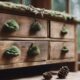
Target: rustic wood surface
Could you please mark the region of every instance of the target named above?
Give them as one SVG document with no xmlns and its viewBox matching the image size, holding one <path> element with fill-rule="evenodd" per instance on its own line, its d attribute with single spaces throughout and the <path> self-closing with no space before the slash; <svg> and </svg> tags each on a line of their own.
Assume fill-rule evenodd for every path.
<svg viewBox="0 0 80 80">
<path fill-rule="evenodd" d="M 54 59 L 52 60 L 58 59 L 59 60 L 60 59 L 64 59 L 75 58 L 75 47 L 73 42 L 50 42 L 50 49 L 51 47 L 50 54 L 50 59 Z M 66 47 L 69 51 L 66 53 L 61 53 L 61 50 L 65 45 Z"/>
<path fill-rule="evenodd" d="M 16 15 L 6 14 L 0 13 L 0 37 L 5 37 L 9 36 L 12 37 L 10 36 L 15 37 L 47 37 L 47 20 L 37 19 L 36 18 L 21 16 Z M 3 32 L 1 31 L 5 22 L 8 20 L 11 20 L 9 19 L 13 19 L 17 21 L 20 27 L 21 28 L 17 31 L 10 34 L 6 34 L 6 32 Z M 30 27 L 31 25 L 35 20 L 36 19 L 41 25 L 42 26 L 40 31 L 33 35 L 30 34 Z"/>
<path fill-rule="evenodd" d="M 27 64 L 28 61 L 32 61 L 32 62 L 29 63 L 32 64 L 33 60 L 34 61 L 43 61 L 47 60 L 48 54 L 48 42 L 46 41 L 0 41 L 0 64 L 4 65 L 3 64 L 9 65 L 8 64 L 15 63 L 26 62 Z M 6 49 L 10 48 L 10 47 L 14 45 L 17 46 L 21 51 L 21 55 L 20 55 L 16 57 L 11 58 L 9 59 L 8 57 L 8 59 L 4 57 L 4 53 Z M 29 48 L 29 47 L 31 44 L 32 43 L 33 43 L 40 48 L 40 54 L 36 56 L 33 58 L 31 58 L 27 56 L 27 52 Z M 11 64 L 13 65 L 15 64 Z"/>
<path fill-rule="evenodd" d="M 57 39 L 53 38 L 55 39 L 51 38 L 24 38 L 12 37 L 0 37 L 0 40 L 10 40 L 19 41 L 23 40 L 21 41 L 25 41 L 28 40 L 26 41 L 33 40 L 38 41 L 36 40 L 41 41 L 55 41 L 53 42 L 58 41 L 63 42 L 61 41 L 73 42 L 76 40 L 72 39 Z"/>
<path fill-rule="evenodd" d="M 76 50 L 75 43 L 76 39 L 75 30 L 75 23 L 69 23 L 71 22 L 67 23 L 69 22 L 63 23 L 66 21 L 61 22 L 61 20 L 60 18 L 60 22 L 56 22 L 57 18 L 55 19 L 56 18 L 52 19 L 55 21 L 50 21 L 50 17 L 47 21 L 44 15 L 43 20 L 42 18 L 41 20 L 39 15 L 37 16 L 39 18 L 36 18 L 36 16 L 33 15 L 35 14 L 29 14 L 33 17 L 26 17 L 29 15 L 26 14 L 22 12 L 23 14 L 21 14 L 22 15 L 24 14 L 27 15 L 27 16 L 11 15 L 11 14 L 0 13 L 0 41 L 1 39 L 0 44 L 0 69 L 10 69 L 26 67 L 33 66 L 42 65 L 58 63 L 71 62 L 75 63 L 74 64 L 74 68 L 76 65 Z M 19 23 L 20 27 L 19 31 L 17 31 L 11 34 L 8 34 L 4 33 L 1 31 L 4 24 L 7 20 L 9 20 L 10 19 L 14 19 Z M 10 59 L 4 58 L 3 54 L 6 49 L 11 46 L 14 45 L 15 45 L 20 48 L 21 52 L 21 55 L 18 56 Z M 27 56 L 27 52 L 29 47 L 31 43 L 33 43 L 38 46 L 39 46 L 41 53 L 34 58 L 30 58 Z M 41 22 L 42 27 L 40 31 L 34 35 L 31 35 L 29 34 L 30 26 L 33 22 L 36 19 L 40 24 Z M 68 32 L 68 34 L 63 37 L 61 37 L 60 33 L 64 24 L 66 25 L 66 28 Z M 64 45 L 69 49 L 69 52 L 64 55 L 63 54 L 62 56 L 60 51 Z M 16 14 L 18 13 L 12 12 L 14 15 L 14 13 Z"/>
<path fill-rule="evenodd" d="M 50 30 L 51 34 L 51 38 L 63 38 L 74 39 L 75 36 L 74 35 L 75 31 L 74 33 L 75 29 L 75 25 L 74 24 L 70 24 L 63 23 L 61 22 L 51 21 L 50 26 L 51 24 L 50 28 L 51 32 Z M 64 28 L 64 24 L 65 24 L 65 27 L 67 31 L 68 32 L 65 36 L 61 37 L 60 33 L 62 29 L 63 26 Z"/>
</svg>

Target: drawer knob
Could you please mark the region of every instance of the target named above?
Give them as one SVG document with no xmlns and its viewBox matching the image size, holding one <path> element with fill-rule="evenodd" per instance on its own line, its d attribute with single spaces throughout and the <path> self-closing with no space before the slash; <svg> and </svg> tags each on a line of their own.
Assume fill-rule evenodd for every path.
<svg viewBox="0 0 80 80">
<path fill-rule="evenodd" d="M 4 23 L 2 30 L 2 31 L 9 32 L 9 33 L 12 32 L 19 30 L 19 24 L 13 19 L 9 20 L 8 21 Z"/>
<path fill-rule="evenodd" d="M 30 34 L 33 35 L 40 31 L 41 30 L 41 26 L 43 26 L 37 21 L 36 21 L 32 23 L 30 27 Z"/>
<path fill-rule="evenodd" d="M 40 50 L 38 46 L 37 46 L 32 43 L 29 48 L 27 54 L 29 57 L 34 57 L 40 54 Z"/>
<path fill-rule="evenodd" d="M 15 46 L 13 46 L 11 47 L 4 52 L 4 55 L 7 57 L 15 57 L 21 54 L 21 52 L 19 48 Z"/>
<path fill-rule="evenodd" d="M 68 48 L 65 46 L 63 46 L 61 50 L 61 53 L 65 53 L 69 52 Z"/>
<path fill-rule="evenodd" d="M 66 28 L 67 27 L 63 27 L 61 31 L 61 36 L 65 36 L 68 32 Z"/>
</svg>

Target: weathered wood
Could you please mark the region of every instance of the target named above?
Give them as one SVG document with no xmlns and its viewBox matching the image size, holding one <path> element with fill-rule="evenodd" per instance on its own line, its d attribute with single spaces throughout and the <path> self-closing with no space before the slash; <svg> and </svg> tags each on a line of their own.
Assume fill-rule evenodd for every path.
<svg viewBox="0 0 80 80">
<path fill-rule="evenodd" d="M 32 16 L 33 14 L 33 18 L 35 16 L 36 17 L 40 16 L 40 18 L 46 18 L 50 20 L 52 19 L 50 18 L 54 19 L 55 18 L 59 20 L 62 20 L 70 22 L 77 22 L 74 17 L 70 15 L 63 12 L 62 13 L 57 11 L 49 10 L 37 8 L 31 6 L 27 6 L 19 4 L 17 4 L 6 2 L 2 3 L 4 2 L 0 2 L 0 12 L 4 12 L 3 13 L 7 10 L 6 14 L 7 13 L 11 13 L 9 14 L 13 13 L 19 15 L 26 15 L 24 16 L 28 15 Z"/>
<path fill-rule="evenodd" d="M 2 37 L 6 37 L 4 36 L 8 37 L 6 36 L 19 37 L 47 37 L 47 20 L 37 19 L 36 19 L 41 25 L 42 26 L 40 31 L 39 31 L 35 34 L 34 35 L 30 34 L 30 28 L 32 24 L 35 20 L 35 18 L 22 16 L 14 15 L 6 14 L 0 13 L 0 21 L 1 19 L 0 24 L 0 36 Z M 12 33 L 6 34 L 8 33 L 4 32 L 1 31 L 5 22 L 8 20 L 9 20 L 12 19 L 16 20 L 20 27 L 21 28 L 17 31 Z"/>
<path fill-rule="evenodd" d="M 40 61 L 42 62 L 27 62 L 21 63 L 17 63 L 6 65 L 7 64 L 3 65 L 0 65 L 0 69 L 2 70 L 6 69 L 10 69 L 21 68 L 27 67 L 34 66 L 46 65 L 46 62 L 44 61 Z"/>
<path fill-rule="evenodd" d="M 75 47 L 73 42 L 50 42 L 50 49 L 51 47 L 50 54 L 50 59 L 56 60 L 67 59 L 71 58 L 75 58 Z M 61 48 L 62 50 L 63 46 L 66 46 L 67 47 L 69 51 L 66 53 L 61 53 Z"/>
<path fill-rule="evenodd" d="M 47 60 L 48 54 L 48 42 L 46 41 L 0 41 L 0 63 L 1 65 L 5 64 L 8 65 L 12 63 L 19 63 L 24 62 L 22 63 L 27 62 L 25 63 L 29 62 L 31 63 L 34 62 L 38 62 Z M 14 45 L 18 47 L 21 51 L 21 54 L 19 56 L 10 58 L 5 58 L 4 54 L 5 50 L 11 47 L 11 46 L 15 46 Z M 27 52 L 31 44 L 32 43 L 33 43 L 37 46 L 38 46 L 40 50 L 40 54 L 34 57 L 30 58 L 27 54 Z"/>
<path fill-rule="evenodd" d="M 48 60 L 47 59 L 46 64 L 54 64 L 63 63 L 70 62 L 68 63 L 72 62 L 75 62 L 75 59 L 73 58 L 67 58 L 65 59 L 58 59 Z"/>
<path fill-rule="evenodd" d="M 29 40 L 27 41 L 32 40 L 38 41 L 36 40 L 41 41 L 52 41 L 56 42 L 57 41 L 62 41 L 60 42 L 65 41 L 72 42 L 76 41 L 73 39 L 69 39 L 65 38 L 67 39 L 62 39 L 50 38 L 36 38 L 38 37 L 34 38 L 22 38 L 18 37 L 20 38 L 16 37 L 0 37 L 0 40 L 13 40 L 17 41 L 15 40 L 20 41 L 22 40 L 23 41 Z"/>
<path fill-rule="evenodd" d="M 66 38 L 70 39 L 74 39 L 75 37 L 74 32 L 75 34 L 74 30 L 75 32 L 75 27 L 74 29 L 75 25 L 73 24 L 69 24 L 60 22 L 52 21 L 49 23 L 51 24 L 50 28 L 51 32 L 50 31 L 51 35 L 51 38 L 62 38 L 62 39 Z M 61 31 L 64 26 L 65 26 L 66 30 L 67 30 L 67 34 L 63 36 L 61 36 Z"/>
<path fill-rule="evenodd" d="M 76 25 L 77 21 L 75 21 L 75 18 L 74 18 L 70 15 L 63 13 L 55 11 L 43 9 L 32 7 L 34 6 L 27 6 L 19 4 L 10 3 L 6 2 L 5 3 L 1 2 L 0 3 L 0 69 L 9 69 L 14 68 L 27 67 L 32 66 L 54 64 L 65 63 L 69 62 L 70 63 L 74 63 L 74 67 L 76 71 L 77 60 L 76 47 Z M 2 31 L 4 23 L 8 20 L 11 20 L 9 19 L 13 19 L 17 21 L 20 27 L 20 29 L 19 30 L 14 32 L 10 34 L 6 34 L 8 33 Z M 11 58 L 6 58 L 4 55 L 5 50 L 12 46 L 13 45 L 14 45 L 18 47 L 21 51 L 21 54 L 18 56 Z M 40 54 L 36 56 L 33 58 L 28 57 L 27 52 L 31 44 L 32 42 L 40 48 Z M 37 20 L 42 26 L 41 30 L 34 35 L 29 32 L 30 31 L 30 27 L 34 20 Z M 62 55 L 61 50 L 63 46 L 65 46 L 67 47 L 69 51 L 67 53 L 63 54 Z M 67 34 L 63 36 L 61 34 L 62 27 L 64 27 L 64 25 L 67 31 Z"/>
</svg>

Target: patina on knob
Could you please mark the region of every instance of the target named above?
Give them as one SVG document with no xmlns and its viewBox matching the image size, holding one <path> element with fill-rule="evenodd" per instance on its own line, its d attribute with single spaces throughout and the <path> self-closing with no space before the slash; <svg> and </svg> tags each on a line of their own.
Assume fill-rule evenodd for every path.
<svg viewBox="0 0 80 80">
<path fill-rule="evenodd" d="M 63 27 L 61 31 L 61 36 L 65 36 L 68 32 L 66 28 L 67 27 Z"/>
<path fill-rule="evenodd" d="M 2 30 L 6 32 L 13 32 L 19 30 L 19 24 L 13 19 L 6 21 L 3 26 Z"/>
<path fill-rule="evenodd" d="M 12 46 L 9 48 L 4 52 L 5 56 L 10 57 L 15 57 L 21 54 L 21 50 L 16 46 Z"/>
<path fill-rule="evenodd" d="M 35 21 L 31 24 L 30 29 L 30 34 L 33 35 L 40 31 L 42 27 L 42 25 L 37 21 Z"/>
<path fill-rule="evenodd" d="M 69 52 L 68 48 L 65 46 L 63 46 L 61 50 L 61 53 L 65 53 Z"/>
<path fill-rule="evenodd" d="M 27 55 L 30 57 L 34 57 L 40 54 L 40 50 L 39 47 L 32 43 L 31 44 L 28 50 Z"/>
</svg>

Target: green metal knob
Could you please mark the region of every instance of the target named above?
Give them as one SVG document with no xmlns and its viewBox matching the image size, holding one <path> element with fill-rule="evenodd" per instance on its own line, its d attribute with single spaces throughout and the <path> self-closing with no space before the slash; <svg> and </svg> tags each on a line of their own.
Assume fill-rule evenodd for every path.
<svg viewBox="0 0 80 80">
<path fill-rule="evenodd" d="M 30 27 L 30 34 L 35 34 L 40 31 L 42 26 L 39 22 L 36 21 L 32 23 Z"/>
<path fill-rule="evenodd" d="M 63 27 L 61 31 L 61 35 L 64 36 L 65 36 L 68 32 L 66 28 L 67 27 Z"/>
<path fill-rule="evenodd" d="M 4 52 L 5 56 L 10 57 L 15 57 L 21 54 L 21 50 L 17 47 L 15 46 L 13 46 L 11 47 Z"/>
<path fill-rule="evenodd" d="M 69 52 L 68 48 L 65 46 L 63 46 L 61 50 L 61 53 L 65 53 Z"/>
<path fill-rule="evenodd" d="M 8 21 L 4 23 L 2 30 L 6 32 L 13 32 L 19 30 L 19 24 L 13 19 L 9 20 Z"/>
<path fill-rule="evenodd" d="M 40 50 L 38 46 L 37 46 L 32 43 L 29 48 L 27 54 L 29 57 L 34 57 L 40 54 Z"/>
</svg>

